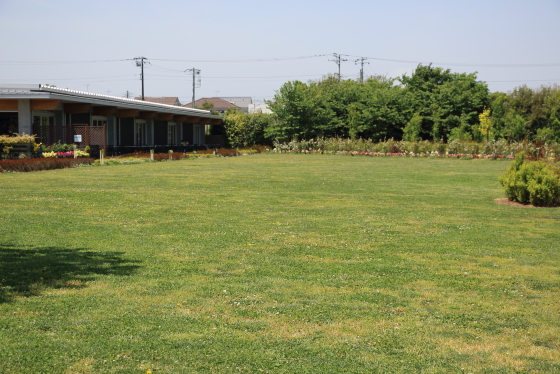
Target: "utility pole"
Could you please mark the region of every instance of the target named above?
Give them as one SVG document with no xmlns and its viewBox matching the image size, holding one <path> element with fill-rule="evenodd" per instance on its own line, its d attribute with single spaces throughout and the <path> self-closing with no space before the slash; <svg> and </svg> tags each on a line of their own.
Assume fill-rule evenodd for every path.
<svg viewBox="0 0 560 374">
<path fill-rule="evenodd" d="M 199 69 L 195 69 L 194 67 L 191 69 L 186 69 L 185 72 L 192 72 L 193 77 L 192 78 L 192 88 L 193 92 L 192 97 L 192 102 L 191 104 L 192 108 L 195 108 L 195 89 L 197 86 L 200 87 L 200 74 L 201 70 Z M 196 79 L 197 74 L 199 77 L 198 82 L 196 82 L 195 77 Z"/>
<path fill-rule="evenodd" d="M 138 57 L 133 59 L 136 61 L 136 66 L 141 67 L 141 72 L 142 90 L 142 99 L 144 102 L 144 61 L 148 59 L 146 58 L 142 56 L 143 57 Z"/>
<path fill-rule="evenodd" d="M 362 57 L 356 60 L 355 59 L 355 64 L 358 64 L 358 60 L 359 61 L 361 62 L 360 77 L 360 83 L 363 83 L 363 69 L 364 63 L 370 64 L 368 63 L 370 62 L 363 62 L 368 59 L 366 57 Z"/>
<path fill-rule="evenodd" d="M 333 53 L 334 59 L 335 60 L 328 60 L 330 61 L 334 61 L 338 66 L 338 79 L 340 83 L 341 77 L 341 62 L 343 61 L 347 61 L 347 59 L 343 59 L 341 54 Z"/>
</svg>

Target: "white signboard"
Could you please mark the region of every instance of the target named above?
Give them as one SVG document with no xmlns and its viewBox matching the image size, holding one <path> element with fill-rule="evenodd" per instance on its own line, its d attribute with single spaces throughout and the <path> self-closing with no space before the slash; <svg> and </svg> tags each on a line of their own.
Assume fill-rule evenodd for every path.
<svg viewBox="0 0 560 374">
<path fill-rule="evenodd" d="M 81 143 L 82 141 L 82 135 L 74 135 L 74 142 Z"/>
</svg>

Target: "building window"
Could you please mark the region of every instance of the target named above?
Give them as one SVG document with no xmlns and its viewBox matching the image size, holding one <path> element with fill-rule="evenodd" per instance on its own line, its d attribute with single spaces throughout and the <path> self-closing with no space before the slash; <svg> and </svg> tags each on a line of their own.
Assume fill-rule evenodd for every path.
<svg viewBox="0 0 560 374">
<path fill-rule="evenodd" d="M 194 125 L 193 128 L 193 144 L 198 145 L 202 144 L 200 140 L 201 136 L 201 126 L 199 125 Z"/>
<path fill-rule="evenodd" d="M 177 143 L 177 127 L 175 123 L 169 123 L 168 126 L 168 145 L 176 145 Z"/>
<path fill-rule="evenodd" d="M 94 117 L 92 120 L 92 125 L 95 126 L 107 126 L 107 119 L 103 117 Z"/>
<path fill-rule="evenodd" d="M 147 128 L 146 121 L 135 120 L 135 145 L 147 145 Z"/>
</svg>

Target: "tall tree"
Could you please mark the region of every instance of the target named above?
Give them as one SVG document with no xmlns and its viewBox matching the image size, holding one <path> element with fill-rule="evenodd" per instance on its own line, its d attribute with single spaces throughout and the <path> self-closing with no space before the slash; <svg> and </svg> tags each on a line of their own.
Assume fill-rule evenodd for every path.
<svg viewBox="0 0 560 374">
<path fill-rule="evenodd" d="M 476 81 L 476 73 L 469 74 L 463 73 L 453 73 L 448 69 L 437 68 L 430 65 L 424 66 L 420 64 L 411 76 L 404 75 L 399 79 L 405 87 L 405 91 L 409 96 L 415 112 L 420 114 L 423 118 L 421 135 L 423 139 L 447 140 L 453 128 L 459 127 L 465 121 L 472 127 L 478 125 L 478 116 L 488 104 L 488 88 L 485 82 Z"/>
</svg>

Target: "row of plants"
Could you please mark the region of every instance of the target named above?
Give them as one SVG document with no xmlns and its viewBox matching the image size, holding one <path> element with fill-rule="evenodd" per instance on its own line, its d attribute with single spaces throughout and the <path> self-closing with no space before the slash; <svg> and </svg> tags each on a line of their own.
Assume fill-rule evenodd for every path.
<svg viewBox="0 0 560 374">
<path fill-rule="evenodd" d="M 384 153 L 380 152 L 343 151 L 338 151 L 306 150 L 301 150 L 293 151 L 289 150 L 285 153 L 299 153 L 312 154 L 314 153 L 321 154 L 344 155 L 357 156 L 393 157 L 411 157 L 415 158 L 419 157 L 424 158 L 447 158 L 470 159 L 513 159 L 515 156 L 507 155 L 494 155 L 466 154 L 459 153 L 457 154 L 445 153 L 447 154 L 441 154 L 436 151 L 423 153 L 389 152 Z"/>
<path fill-rule="evenodd" d="M 0 173 L 9 172 L 26 172 L 48 170 L 70 168 L 85 165 L 89 165 L 93 164 L 95 160 L 91 158 L 82 158 L 78 159 L 72 158 L 28 158 L 25 159 L 0 160 Z"/>
<path fill-rule="evenodd" d="M 482 158 L 513 158 L 518 152 L 525 152 L 529 158 L 539 159 L 544 158 L 560 158 L 560 144 L 554 143 L 545 143 L 525 141 L 517 142 L 508 142 L 504 140 L 495 140 L 479 142 L 455 140 L 448 143 L 424 141 L 399 141 L 392 139 L 380 142 L 363 139 L 335 138 L 315 138 L 308 140 L 293 140 L 289 142 L 274 142 L 274 150 L 278 152 L 309 152 L 343 154 L 352 153 L 357 154 L 403 156 L 426 157 L 461 157 Z"/>
<path fill-rule="evenodd" d="M 88 152 L 79 150 L 74 150 L 76 151 L 58 152 L 53 151 L 47 152 L 43 152 L 41 156 L 49 158 L 70 157 L 72 158 L 77 157 L 88 157 L 90 156 Z"/>
<path fill-rule="evenodd" d="M 77 165 L 110 165 L 131 164 L 147 162 L 156 162 L 191 158 L 228 157 L 246 155 L 259 153 L 272 150 L 266 146 L 255 146 L 241 149 L 228 149 L 224 148 L 212 150 L 206 150 L 189 153 L 185 153 L 169 151 L 168 153 L 148 153 L 137 152 L 118 156 L 106 157 L 95 160 L 88 158 L 89 154 L 84 151 L 52 151 L 44 152 L 42 158 L 34 158 L 11 160 L 2 161 L 4 166 L 0 168 L 0 173 L 5 172 L 17 172 L 34 171 L 55 169 L 67 167 L 74 167 Z"/>
</svg>

